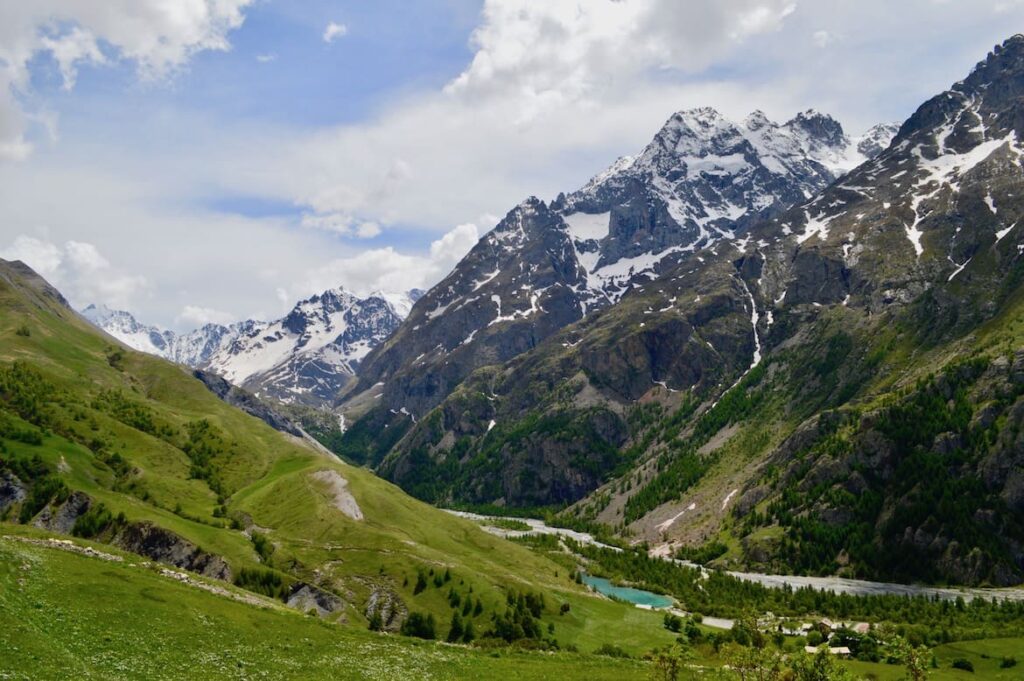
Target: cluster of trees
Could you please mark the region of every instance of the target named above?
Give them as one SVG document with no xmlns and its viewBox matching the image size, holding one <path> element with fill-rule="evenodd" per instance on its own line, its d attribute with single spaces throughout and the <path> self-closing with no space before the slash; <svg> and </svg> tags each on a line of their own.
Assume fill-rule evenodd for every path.
<svg viewBox="0 0 1024 681">
<path fill-rule="evenodd" d="M 187 440 L 180 448 L 187 455 L 191 462 L 190 477 L 204 481 L 212 491 L 223 499 L 224 489 L 220 478 L 215 459 L 230 454 L 230 446 L 220 435 L 215 427 L 206 418 L 186 423 Z"/>
<path fill-rule="evenodd" d="M 410 612 L 400 629 L 401 635 L 432 640 L 437 638 L 437 630 L 436 621 L 433 614 L 425 614 L 417 612 Z"/>
<path fill-rule="evenodd" d="M 242 568 L 235 577 L 234 584 L 247 590 L 281 600 L 285 600 L 290 592 L 291 582 L 279 573 L 272 570 L 257 568 Z"/>
<path fill-rule="evenodd" d="M 45 428 L 51 425 L 51 415 L 48 411 L 48 405 L 58 397 L 59 392 L 55 386 L 46 379 L 38 369 L 24 361 L 16 361 L 9 365 L 0 367 L 0 404 L 29 423 L 41 428 Z"/>
<path fill-rule="evenodd" d="M 992 601 L 978 598 L 971 601 L 889 595 L 856 596 L 809 589 L 771 588 L 740 580 L 722 572 L 712 571 L 705 576 L 698 570 L 648 556 L 643 547 L 619 551 L 570 542 L 571 549 L 588 560 L 588 571 L 612 579 L 628 582 L 650 591 L 672 595 L 689 611 L 725 617 L 740 617 L 749 612 L 771 612 L 788 617 L 803 617 L 812 614 L 838 619 L 893 624 L 895 633 L 915 644 L 935 645 L 952 641 L 1024 634 L 1024 603 L 1010 600 Z"/>
<path fill-rule="evenodd" d="M 90 507 L 87 512 L 77 518 L 72 529 L 72 535 L 85 538 L 95 537 L 109 529 L 115 531 L 127 523 L 124 512 L 119 512 L 116 517 L 102 502 Z"/>
<path fill-rule="evenodd" d="M 676 558 L 683 560 L 687 560 L 701 565 L 705 565 L 725 554 L 729 548 L 724 544 L 717 541 L 712 541 L 697 547 L 682 546 L 676 552 Z"/>
<path fill-rule="evenodd" d="M 165 439 L 173 437 L 174 431 L 171 427 L 158 421 L 154 411 L 142 402 L 132 399 L 121 390 L 102 390 L 92 401 L 91 407 L 96 410 L 107 414 L 116 420 L 136 430 Z"/>
<path fill-rule="evenodd" d="M 469 643 L 476 639 L 477 635 L 473 619 L 483 614 L 484 608 L 481 598 L 474 596 L 472 585 L 468 588 L 468 592 L 464 594 L 457 589 L 450 569 L 446 568 L 443 573 L 430 568 L 427 570 L 419 569 L 413 591 L 415 596 L 432 586 L 438 589 L 450 584 L 446 597 L 452 612 L 446 641 L 453 643 Z M 401 628 L 401 634 L 430 639 L 438 638 L 437 625 L 432 614 L 412 613 Z M 381 629 L 383 624 L 371 618 L 370 629 L 375 630 Z"/>
</svg>

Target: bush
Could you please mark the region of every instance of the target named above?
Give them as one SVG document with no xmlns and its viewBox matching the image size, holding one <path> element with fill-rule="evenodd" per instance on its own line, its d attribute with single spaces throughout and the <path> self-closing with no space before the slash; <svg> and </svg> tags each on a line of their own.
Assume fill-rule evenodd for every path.
<svg viewBox="0 0 1024 681">
<path fill-rule="evenodd" d="M 953 668 L 962 670 L 974 673 L 974 668 L 972 662 L 964 658 L 957 658 L 953 660 L 952 665 Z"/>
<path fill-rule="evenodd" d="M 457 643 L 462 640 L 464 633 L 464 629 L 461 618 L 458 612 L 454 612 L 452 616 L 449 632 L 446 640 L 450 643 Z"/>
<path fill-rule="evenodd" d="M 123 513 L 118 515 L 116 519 L 103 503 L 99 503 L 77 518 L 72 529 L 72 535 L 78 537 L 89 538 L 97 536 L 108 527 L 114 524 L 123 524 L 125 521 Z"/>
<path fill-rule="evenodd" d="M 285 601 L 290 585 L 279 574 L 270 570 L 242 568 L 234 581 L 235 585 L 247 590 Z"/>
<path fill-rule="evenodd" d="M 20 522 L 24 524 L 30 520 L 52 500 L 60 504 L 69 496 L 69 490 L 62 480 L 52 475 L 47 475 L 35 481 L 28 496 L 23 503 L 19 515 Z"/>
<path fill-rule="evenodd" d="M 271 557 L 274 552 L 274 547 L 270 540 L 263 534 L 257 531 L 253 531 L 250 538 L 255 549 L 260 558 L 263 563 L 269 563 Z"/>
<path fill-rule="evenodd" d="M 30 330 L 26 324 L 21 324 L 16 330 L 15 332 L 17 336 L 26 337 L 30 337 L 31 333 Z"/>
<path fill-rule="evenodd" d="M 630 654 L 617 645 L 605 643 L 595 650 L 595 654 L 600 655 L 617 658 L 630 658 Z"/>
<path fill-rule="evenodd" d="M 412 612 L 402 625 L 400 631 L 401 635 L 416 637 L 431 640 L 436 639 L 436 623 L 433 614 L 426 615 L 416 612 Z"/>
<path fill-rule="evenodd" d="M 427 582 L 426 577 L 422 571 L 418 571 L 417 581 L 413 591 L 413 595 L 417 595 L 423 591 L 427 588 Z"/>
<path fill-rule="evenodd" d="M 1017 659 L 1011 656 L 1003 657 L 1000 663 L 1000 668 L 1006 669 L 1014 667 L 1017 665 Z"/>
</svg>

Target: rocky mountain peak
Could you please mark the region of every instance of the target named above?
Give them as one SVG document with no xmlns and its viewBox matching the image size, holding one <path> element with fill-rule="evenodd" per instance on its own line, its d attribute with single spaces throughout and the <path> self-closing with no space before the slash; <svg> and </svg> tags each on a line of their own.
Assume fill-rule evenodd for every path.
<svg viewBox="0 0 1024 681">
<path fill-rule="evenodd" d="M 753 111 L 744 119 L 743 124 L 748 130 L 755 131 L 759 130 L 771 124 L 770 120 L 762 110 L 758 109 Z"/>
<path fill-rule="evenodd" d="M 1024 35 L 1016 34 L 993 48 L 986 58 L 977 64 L 965 80 L 953 87 L 967 94 L 979 94 L 984 91 L 987 95 L 996 97 L 1002 100 L 1008 97 L 1019 97 L 1024 87 Z"/>
<path fill-rule="evenodd" d="M 784 127 L 799 130 L 820 143 L 833 147 L 837 147 L 849 143 L 840 123 L 830 115 L 824 114 L 812 109 L 809 109 L 798 114 L 786 123 Z"/>
</svg>

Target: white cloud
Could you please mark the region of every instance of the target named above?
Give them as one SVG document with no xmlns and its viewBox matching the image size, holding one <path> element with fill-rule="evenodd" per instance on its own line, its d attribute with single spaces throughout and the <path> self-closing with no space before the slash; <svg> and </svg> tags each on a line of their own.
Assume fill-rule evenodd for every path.
<svg viewBox="0 0 1024 681">
<path fill-rule="evenodd" d="M 186 305 L 176 319 L 176 321 L 179 325 L 197 327 L 209 324 L 216 324 L 227 325 L 237 320 L 237 317 L 229 313 L 206 307 L 191 305 Z"/>
<path fill-rule="evenodd" d="M 114 308 L 128 309 L 147 285 L 145 277 L 126 274 L 115 270 L 92 243 L 69 240 L 61 247 L 49 241 L 26 235 L 18 235 L 9 246 L 0 250 L 0 258 L 8 260 L 21 260 L 59 289 L 78 307 L 91 303 L 102 303 Z"/>
<path fill-rule="evenodd" d="M 310 272 L 303 282 L 297 287 L 297 295 L 302 296 L 320 292 L 328 288 L 340 285 L 360 295 L 365 295 L 375 290 L 396 291 L 430 287 L 453 269 L 458 262 L 479 240 L 479 231 L 475 224 L 460 224 L 430 244 L 428 257 L 401 253 L 390 247 L 367 250 L 353 256 L 336 259 Z"/>
<path fill-rule="evenodd" d="M 359 224 L 355 231 L 356 236 L 360 238 L 372 238 L 381 234 L 382 230 L 378 223 L 371 221 L 366 221 Z"/>
<path fill-rule="evenodd" d="M 324 214 L 304 214 L 299 222 L 304 228 L 319 230 L 343 236 L 354 236 L 360 238 L 372 238 L 378 236 L 382 231 L 381 226 L 375 221 L 360 221 L 346 214 L 336 212 Z"/>
<path fill-rule="evenodd" d="M 834 40 L 834 36 L 827 30 L 818 30 L 813 33 L 812 38 L 813 43 L 819 48 L 825 48 Z"/>
<path fill-rule="evenodd" d="M 93 34 L 76 26 L 65 34 L 56 38 L 44 36 L 39 43 L 44 50 L 51 52 L 59 67 L 63 80 L 63 88 L 69 92 L 74 86 L 77 78 L 77 68 L 79 62 L 98 64 L 106 63 L 106 59 L 99 47 Z"/>
<path fill-rule="evenodd" d="M 430 244 L 430 257 L 442 267 L 448 264 L 453 266 L 476 244 L 480 237 L 479 231 L 476 225 L 471 223 L 466 223 L 458 225 L 439 239 Z"/>
<path fill-rule="evenodd" d="M 332 21 L 327 24 L 322 36 L 323 41 L 327 43 L 332 43 L 337 39 L 345 36 L 348 32 L 348 27 L 344 24 L 337 23 Z"/>
<path fill-rule="evenodd" d="M 269 63 L 273 62 L 277 60 L 277 55 L 272 53 L 264 54 L 256 55 L 255 60 L 260 63 Z"/>
<path fill-rule="evenodd" d="M 10 245 L 0 251 L 0 258 L 10 261 L 19 260 L 30 266 L 38 273 L 45 278 L 53 278 L 57 272 L 63 260 L 61 250 L 52 243 L 24 235 L 18 235 Z"/>
<path fill-rule="evenodd" d="M 484 4 L 482 25 L 474 32 L 472 42 L 477 49 L 470 66 L 446 87 L 447 93 L 481 97 L 498 93 L 513 94 L 528 101 L 521 114 L 536 115 L 543 109 L 586 98 L 598 100 L 615 94 L 626 81 L 647 70 L 668 68 L 694 72 L 751 36 L 780 28 L 784 19 L 795 10 L 795 3 L 785 0 L 726 0 L 680 3 L 673 0 L 595 0 L 586 4 L 564 0 L 539 3 L 528 0 L 489 0 Z"/>
<path fill-rule="evenodd" d="M 22 113 L 20 101 L 30 90 L 29 62 L 39 53 L 49 52 L 58 65 L 66 91 L 74 88 L 80 64 L 104 64 L 113 59 L 134 62 L 141 76 L 147 79 L 160 78 L 185 65 L 197 51 L 228 49 L 227 33 L 243 24 L 243 10 L 254 0 L 45 0 L 26 2 L 7 2 L 0 11 L 0 160 L 23 160 L 32 152 L 32 145 L 27 137 L 29 117 Z M 108 53 L 100 49 L 101 40 Z"/>
</svg>

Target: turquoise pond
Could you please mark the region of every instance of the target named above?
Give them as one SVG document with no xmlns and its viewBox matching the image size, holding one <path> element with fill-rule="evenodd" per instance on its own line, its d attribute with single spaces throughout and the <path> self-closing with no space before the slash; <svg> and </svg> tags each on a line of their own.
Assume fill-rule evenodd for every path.
<svg viewBox="0 0 1024 681">
<path fill-rule="evenodd" d="M 656 608 L 672 606 L 672 600 L 665 596 L 642 590 L 628 587 L 615 586 L 607 579 L 583 574 L 583 582 L 603 594 L 636 604 Z"/>
</svg>

